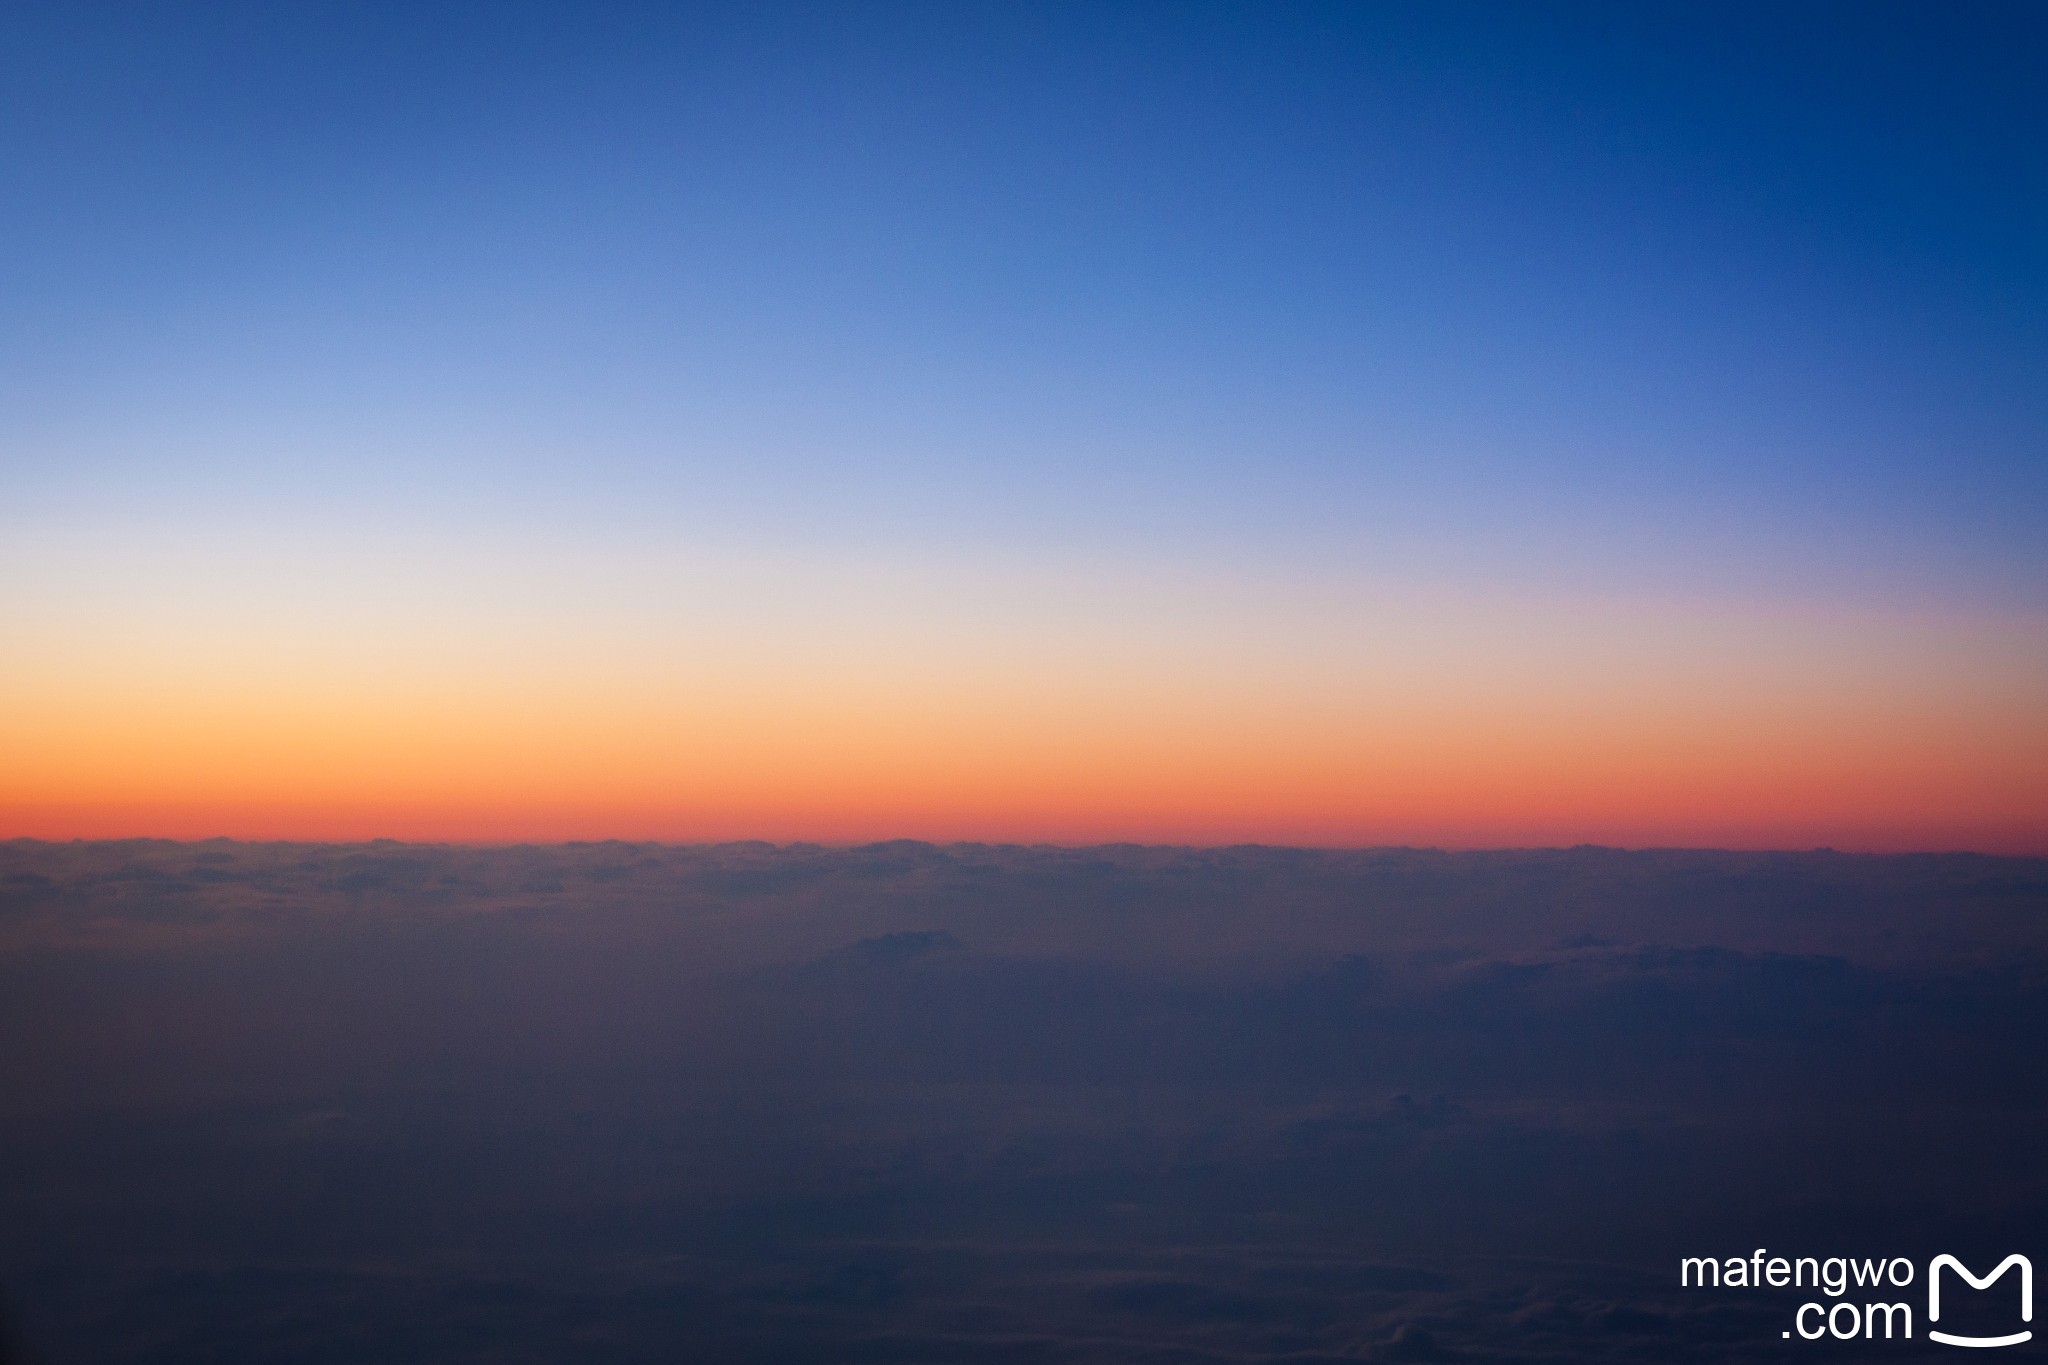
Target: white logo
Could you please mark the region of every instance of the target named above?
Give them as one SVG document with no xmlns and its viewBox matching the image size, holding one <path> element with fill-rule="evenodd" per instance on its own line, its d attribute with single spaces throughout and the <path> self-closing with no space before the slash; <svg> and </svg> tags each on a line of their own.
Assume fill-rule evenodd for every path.
<svg viewBox="0 0 2048 1365">
<path fill-rule="evenodd" d="M 1951 1268 L 1975 1289 L 1986 1289 L 2012 1267 L 2018 1266 L 2020 1271 L 2022 1321 L 2031 1322 L 2033 1302 L 2032 1266 L 2026 1256 L 2016 1253 L 2007 1257 L 1987 1276 L 1979 1278 L 1952 1255 L 1940 1254 L 1930 1263 L 1928 1279 L 1929 1290 L 1928 1317 L 1930 1324 L 1940 1319 L 1940 1272 L 1944 1266 Z M 2032 1333 L 2028 1330 L 2000 1337 L 1978 1337 L 1954 1335 L 1929 1328 L 1928 1338 L 1946 1344 L 1967 1347 L 1999 1347 L 2023 1343 L 2031 1339 Z"/>
</svg>

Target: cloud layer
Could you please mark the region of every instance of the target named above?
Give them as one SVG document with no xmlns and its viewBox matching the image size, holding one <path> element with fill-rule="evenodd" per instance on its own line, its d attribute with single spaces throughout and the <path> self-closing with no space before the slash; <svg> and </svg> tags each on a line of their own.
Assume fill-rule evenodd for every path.
<svg viewBox="0 0 2048 1365">
<path fill-rule="evenodd" d="M 53 1360 L 1320 1360 L 1767 1359 L 1796 1298 L 1676 1289 L 1680 1254 L 1926 1254 L 2018 1245 L 2046 1212 L 2040 1036 L 2048 1021 L 2048 864 L 1987 858 L 1558 851 L 1493 854 L 886 845 L 851 849 L 603 844 L 523 848 L 21 842 L 0 846 L 0 1038 L 5 1278 L 32 1341 Z"/>
</svg>

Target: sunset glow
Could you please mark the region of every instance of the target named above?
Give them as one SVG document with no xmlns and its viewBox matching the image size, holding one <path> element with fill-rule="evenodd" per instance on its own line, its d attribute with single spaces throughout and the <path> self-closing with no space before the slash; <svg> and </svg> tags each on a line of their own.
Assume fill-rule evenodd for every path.
<svg viewBox="0 0 2048 1365">
<path fill-rule="evenodd" d="M 2 681 L 0 807 L 15 832 L 49 838 L 131 835 L 478 840 L 590 838 L 858 841 L 890 837 L 1004 841 L 1499 845 L 1568 843 L 2037 850 L 2048 825 L 2048 709 L 2038 704 L 2048 639 L 2031 617 L 1720 606 L 1611 598 L 1520 600 L 1436 591 L 1162 580 L 1158 575 L 818 565 L 768 576 L 731 563 L 637 561 L 604 580 L 582 563 L 581 609 L 520 599 L 446 601 L 432 574 L 353 621 L 320 614 L 321 591 L 346 602 L 361 585 L 260 581 L 239 615 L 166 559 L 146 601 L 42 618 L 17 601 L 10 629 L 33 663 Z"/>
<path fill-rule="evenodd" d="M 1049 15 L 1045 34 L 998 10 L 911 23 L 822 10 L 790 28 L 634 10 L 586 24 L 548 10 L 478 36 L 447 11 L 238 28 L 139 16 L 88 35 L 28 24 L 23 79 L 84 152 L 45 166 L 0 368 L 0 835 L 1066 841 L 1704 845 L 2048 851 L 2048 493 L 2038 252 L 2010 178 L 1884 140 L 1890 105 L 1848 123 L 1760 42 L 1720 53 L 1741 98 L 1685 93 L 1702 33 L 1644 29 L 1629 63 L 1505 13 L 1472 28 L 1323 9 L 1241 31 L 1227 11 Z M 1988 168 L 2010 125 L 1964 109 Z M 9 134 L 22 157 L 57 155 L 32 129 Z"/>
</svg>

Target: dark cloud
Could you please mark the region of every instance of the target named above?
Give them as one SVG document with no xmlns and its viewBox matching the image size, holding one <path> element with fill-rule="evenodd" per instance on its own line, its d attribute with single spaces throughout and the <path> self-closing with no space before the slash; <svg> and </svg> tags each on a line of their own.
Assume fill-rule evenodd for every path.
<svg viewBox="0 0 2048 1365">
<path fill-rule="evenodd" d="M 1678 1290 L 1677 1257 L 1778 1247 L 1804 1254 L 2004 1254 L 2048 1222 L 2048 864 L 2016 859 L 1573 850 L 1478 854 L 886 845 L 849 849 L 603 844 L 500 848 L 131 843 L 0 845 L 0 1268 L 24 1332 L 49 1361 L 321 1360 L 1156 1361 L 1777 1359 L 1795 1297 Z"/>
</svg>

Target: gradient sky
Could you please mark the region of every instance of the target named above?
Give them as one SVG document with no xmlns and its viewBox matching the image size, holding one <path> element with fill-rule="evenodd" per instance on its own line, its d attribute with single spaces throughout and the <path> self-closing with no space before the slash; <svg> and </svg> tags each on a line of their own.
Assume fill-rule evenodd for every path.
<svg viewBox="0 0 2048 1365">
<path fill-rule="evenodd" d="M 0 835 L 590 837 L 1792 845 L 2048 851 L 2048 36 L 2041 5 L 1823 5 L 70 5 L 8 5 L 0 40 Z"/>
</svg>

